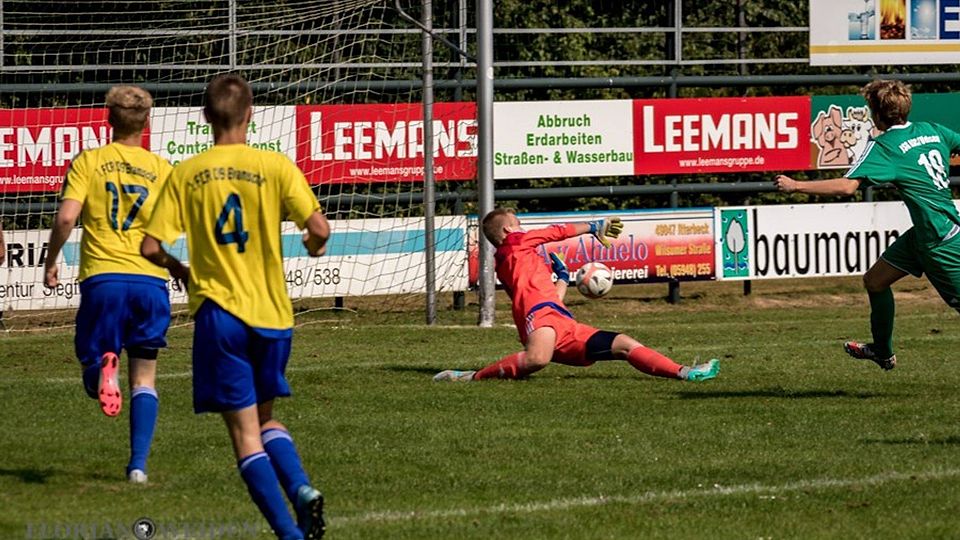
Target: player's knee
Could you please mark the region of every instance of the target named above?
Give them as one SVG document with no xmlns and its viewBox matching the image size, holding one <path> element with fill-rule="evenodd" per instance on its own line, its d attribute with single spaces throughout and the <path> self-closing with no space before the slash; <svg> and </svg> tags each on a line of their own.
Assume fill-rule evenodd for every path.
<svg viewBox="0 0 960 540">
<path fill-rule="evenodd" d="M 868 292 L 874 293 L 879 292 L 888 287 L 878 279 L 877 279 L 875 275 L 868 272 L 863 275 L 862 282 L 865 289 Z"/>
<path fill-rule="evenodd" d="M 609 360 L 617 358 L 625 358 L 630 349 L 639 344 L 630 337 L 620 333 L 600 330 L 592 335 L 586 342 L 586 358 L 591 361 L 600 361 Z"/>
<path fill-rule="evenodd" d="M 552 352 L 528 351 L 525 356 L 525 363 L 528 368 L 535 370 L 545 367 L 552 360 Z"/>
<path fill-rule="evenodd" d="M 258 408 L 258 420 L 262 430 L 267 429 L 286 429 L 284 425 L 272 417 L 272 406 L 265 406 L 262 403 Z"/>
</svg>

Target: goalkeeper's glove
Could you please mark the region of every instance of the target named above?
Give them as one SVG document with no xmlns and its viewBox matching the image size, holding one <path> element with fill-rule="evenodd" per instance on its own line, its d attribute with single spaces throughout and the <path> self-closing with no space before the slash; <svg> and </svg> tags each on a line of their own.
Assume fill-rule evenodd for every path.
<svg viewBox="0 0 960 540">
<path fill-rule="evenodd" d="M 558 281 L 561 281 L 569 283 L 569 272 L 561 254 L 557 253 L 550 253 L 549 255 L 551 262 L 551 269 L 556 276 Z"/>
<path fill-rule="evenodd" d="M 590 229 L 590 233 L 593 234 L 604 247 L 609 247 L 610 243 L 609 238 L 618 238 L 623 229 L 623 225 L 619 217 L 609 217 L 588 222 Z"/>
</svg>

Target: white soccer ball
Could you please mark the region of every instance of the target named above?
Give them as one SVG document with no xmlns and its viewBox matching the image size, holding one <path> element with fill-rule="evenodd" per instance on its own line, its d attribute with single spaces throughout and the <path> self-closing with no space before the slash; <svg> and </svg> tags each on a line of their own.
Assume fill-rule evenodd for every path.
<svg viewBox="0 0 960 540">
<path fill-rule="evenodd" d="M 609 293 L 613 285 L 613 272 L 605 265 L 598 262 L 590 262 L 581 267 L 577 272 L 575 278 L 577 288 L 580 293 L 589 298 L 599 298 Z"/>
</svg>

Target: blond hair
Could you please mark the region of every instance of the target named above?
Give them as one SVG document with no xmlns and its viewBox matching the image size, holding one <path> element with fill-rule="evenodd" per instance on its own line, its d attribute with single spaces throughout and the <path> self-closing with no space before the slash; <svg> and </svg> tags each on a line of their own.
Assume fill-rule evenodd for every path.
<svg viewBox="0 0 960 540">
<path fill-rule="evenodd" d="M 484 236 L 495 246 L 499 246 L 503 239 L 503 228 L 505 223 L 509 216 L 513 215 L 513 210 L 504 208 L 497 208 L 484 216 L 481 224 Z"/>
<path fill-rule="evenodd" d="M 910 87 L 898 80 L 876 80 L 869 83 L 862 88 L 861 93 L 867 102 L 873 115 L 887 127 L 895 126 L 906 123 L 912 104 L 912 97 Z"/>
<path fill-rule="evenodd" d="M 145 89 L 135 86 L 127 85 L 113 86 L 106 95 L 105 104 L 109 110 L 108 121 L 114 129 L 114 138 L 121 138 L 137 134 L 143 131 L 146 125 L 153 102 L 152 96 Z"/>
</svg>

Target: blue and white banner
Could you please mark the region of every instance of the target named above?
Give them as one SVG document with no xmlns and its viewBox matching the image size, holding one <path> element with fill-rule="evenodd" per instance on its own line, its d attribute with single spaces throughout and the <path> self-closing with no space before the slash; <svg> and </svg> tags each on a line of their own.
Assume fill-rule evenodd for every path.
<svg viewBox="0 0 960 540">
<path fill-rule="evenodd" d="M 396 218 L 388 219 L 331 220 L 331 236 L 325 257 L 309 258 L 301 242 L 302 234 L 293 223 L 284 223 L 282 230 L 284 265 L 288 290 L 292 299 L 307 298 L 420 293 L 425 291 L 425 235 L 423 218 Z M 43 270 L 47 252 L 48 230 L 5 231 L 8 258 L 0 270 L 0 310 L 27 310 L 73 308 L 79 305 L 80 290 L 78 281 L 81 228 L 73 231 L 60 255 L 59 284 L 57 288 L 47 288 L 43 282 Z M 436 280 L 438 291 L 466 290 L 468 286 L 466 235 L 466 218 L 461 216 L 435 218 Z M 170 252 L 182 260 L 187 260 L 185 239 L 180 239 L 169 247 Z M 170 285 L 171 303 L 186 303 L 186 294 Z"/>
</svg>

